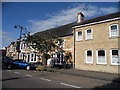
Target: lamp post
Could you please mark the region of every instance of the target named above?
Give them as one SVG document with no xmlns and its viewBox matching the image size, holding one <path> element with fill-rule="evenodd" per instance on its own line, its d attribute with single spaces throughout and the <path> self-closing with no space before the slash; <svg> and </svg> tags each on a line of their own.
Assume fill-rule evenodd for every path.
<svg viewBox="0 0 120 90">
<path fill-rule="evenodd" d="M 21 52 L 20 49 L 20 44 L 22 37 L 22 31 L 24 30 L 28 30 L 20 25 L 15 25 L 14 28 L 20 28 L 20 35 L 19 39 L 18 43 L 19 41 L 18 48 L 18 61 L 19 59 L 19 53 Z"/>
</svg>

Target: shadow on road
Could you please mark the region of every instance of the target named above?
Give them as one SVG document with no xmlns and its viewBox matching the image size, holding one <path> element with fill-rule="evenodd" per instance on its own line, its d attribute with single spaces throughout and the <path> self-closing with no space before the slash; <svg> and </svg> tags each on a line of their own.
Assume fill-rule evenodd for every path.
<svg viewBox="0 0 120 90">
<path fill-rule="evenodd" d="M 10 80 L 21 79 L 19 78 L 9 78 L 7 79 L 2 79 L 2 81 L 6 81 Z"/>
<path fill-rule="evenodd" d="M 118 78 L 116 78 L 112 80 L 112 82 L 104 85 L 95 87 L 94 90 L 105 88 L 118 88 L 119 90 L 120 86 L 120 77 Z M 113 89 L 116 90 L 118 89 Z"/>
</svg>

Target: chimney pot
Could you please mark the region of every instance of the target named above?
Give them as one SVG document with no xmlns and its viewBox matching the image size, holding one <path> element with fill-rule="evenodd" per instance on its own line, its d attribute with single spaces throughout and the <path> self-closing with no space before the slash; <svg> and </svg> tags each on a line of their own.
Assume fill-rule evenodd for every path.
<svg viewBox="0 0 120 90">
<path fill-rule="evenodd" d="M 80 12 L 78 13 L 77 14 L 77 21 L 78 23 L 84 20 L 84 15 Z"/>
</svg>

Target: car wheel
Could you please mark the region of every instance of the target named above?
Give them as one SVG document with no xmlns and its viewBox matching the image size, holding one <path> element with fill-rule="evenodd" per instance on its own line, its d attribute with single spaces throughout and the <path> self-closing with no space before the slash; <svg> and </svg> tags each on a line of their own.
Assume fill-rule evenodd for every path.
<svg viewBox="0 0 120 90">
<path fill-rule="evenodd" d="M 8 69 L 12 69 L 12 65 L 8 65 L 7 68 Z"/>
<path fill-rule="evenodd" d="M 26 65 L 26 70 L 30 70 L 30 65 L 28 65 L 27 67 Z"/>
</svg>

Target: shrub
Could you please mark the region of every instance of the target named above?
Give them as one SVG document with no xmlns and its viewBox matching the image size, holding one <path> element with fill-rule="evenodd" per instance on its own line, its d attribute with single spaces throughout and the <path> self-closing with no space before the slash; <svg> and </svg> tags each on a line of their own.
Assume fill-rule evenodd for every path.
<svg viewBox="0 0 120 90">
<path fill-rule="evenodd" d="M 39 65 L 40 66 L 37 66 L 36 70 L 39 71 L 44 71 L 46 69 L 44 67 Z"/>
<path fill-rule="evenodd" d="M 54 69 L 50 68 L 46 71 L 52 72 L 56 72 Z"/>
</svg>

